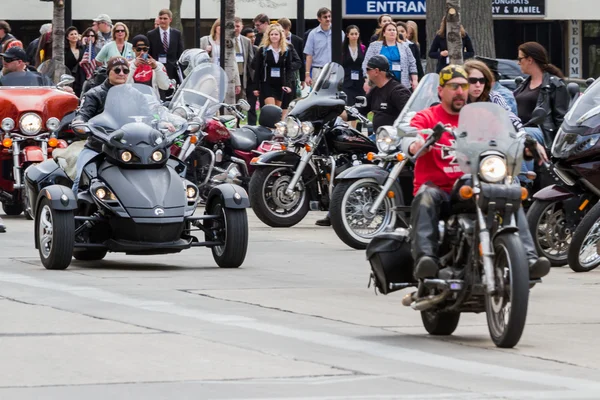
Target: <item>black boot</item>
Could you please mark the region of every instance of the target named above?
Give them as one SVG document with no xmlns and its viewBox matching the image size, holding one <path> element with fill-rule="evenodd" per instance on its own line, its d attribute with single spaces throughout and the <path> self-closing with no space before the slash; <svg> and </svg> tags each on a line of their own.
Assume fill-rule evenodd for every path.
<svg viewBox="0 0 600 400">
<path fill-rule="evenodd" d="M 6 232 L 6 228 L 4 224 L 2 219 L 0 217 L 0 233 L 2 233 Z"/>
<path fill-rule="evenodd" d="M 545 276 L 550 272 L 551 264 L 549 260 L 545 257 L 540 257 L 536 259 L 529 259 L 528 262 L 530 274 L 530 279 L 539 279 Z"/>
<path fill-rule="evenodd" d="M 316 221 L 314 225 L 326 227 L 331 226 L 331 224 L 330 217 L 328 216 L 324 218 Z"/>
<path fill-rule="evenodd" d="M 428 256 L 424 256 L 419 259 L 417 263 L 414 271 L 414 275 L 415 279 L 419 279 L 434 278 L 436 277 L 439 269 L 437 260 Z"/>
</svg>

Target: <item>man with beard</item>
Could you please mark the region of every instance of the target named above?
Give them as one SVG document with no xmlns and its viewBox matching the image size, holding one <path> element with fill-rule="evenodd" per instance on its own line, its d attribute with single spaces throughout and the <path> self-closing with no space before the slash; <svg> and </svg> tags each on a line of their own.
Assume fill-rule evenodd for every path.
<svg viewBox="0 0 600 400">
<path fill-rule="evenodd" d="M 454 184 L 463 174 L 454 153 L 454 138 L 450 132 L 445 132 L 437 143 L 421 154 L 415 163 L 414 174 L 414 191 L 415 197 L 411 206 L 411 222 L 412 250 L 415 263 L 414 275 L 416 279 L 434 278 L 438 276 L 439 264 L 438 260 L 439 222 L 447 217 L 451 211 L 450 193 Z M 411 121 L 411 126 L 418 129 L 432 129 L 440 122 L 453 128 L 458 126 L 460 111 L 467 102 L 469 85 L 467 73 L 462 66 L 450 65 L 441 70 L 438 91 L 441 103 L 417 113 Z M 530 279 L 536 279 L 547 275 L 550 269 L 550 262 L 544 257 L 538 258 L 523 209 L 519 208 L 517 215 L 517 223 L 519 230 L 519 236 L 525 248 L 530 270 Z M 424 143 L 424 138 L 420 136 L 416 138 L 404 138 L 401 146 L 413 155 L 421 149 Z"/>
</svg>

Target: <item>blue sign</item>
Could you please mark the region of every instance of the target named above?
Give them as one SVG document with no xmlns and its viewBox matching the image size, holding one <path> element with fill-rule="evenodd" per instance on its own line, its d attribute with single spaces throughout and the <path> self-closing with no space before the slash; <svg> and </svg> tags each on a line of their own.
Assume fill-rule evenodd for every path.
<svg viewBox="0 0 600 400">
<path fill-rule="evenodd" d="M 382 14 L 390 14 L 396 16 L 400 15 L 413 16 L 420 16 L 424 17 L 426 14 L 426 0 L 346 0 L 345 3 L 344 16 L 378 16 Z"/>
</svg>

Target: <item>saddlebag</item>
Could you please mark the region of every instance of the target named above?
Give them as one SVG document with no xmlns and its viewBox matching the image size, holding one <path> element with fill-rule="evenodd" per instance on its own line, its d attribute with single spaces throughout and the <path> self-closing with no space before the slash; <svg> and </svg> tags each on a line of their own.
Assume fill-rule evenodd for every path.
<svg viewBox="0 0 600 400">
<path fill-rule="evenodd" d="M 372 277 L 378 290 L 385 295 L 409 286 L 416 282 L 413 277 L 413 258 L 411 252 L 411 245 L 408 230 L 400 228 L 393 232 L 389 232 L 381 234 L 373 238 L 366 249 L 367 258 L 371 265 L 372 273 Z M 405 284 L 397 287 L 390 288 L 390 284 Z"/>
</svg>

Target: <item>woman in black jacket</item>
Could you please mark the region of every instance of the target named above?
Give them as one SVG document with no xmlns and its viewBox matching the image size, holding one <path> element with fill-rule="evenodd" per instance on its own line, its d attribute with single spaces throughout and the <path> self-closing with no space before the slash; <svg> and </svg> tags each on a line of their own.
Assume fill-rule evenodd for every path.
<svg viewBox="0 0 600 400">
<path fill-rule="evenodd" d="M 362 66 L 364 59 L 366 47 L 360 42 L 360 33 L 359 28 L 355 25 L 349 25 L 346 29 L 346 35 L 342 47 L 342 65 L 344 69 L 344 77 L 343 90 L 347 96 L 347 104 L 351 106 L 355 105 L 355 100 L 357 96 L 365 96 L 365 92 L 363 86 L 365 77 L 363 73 Z"/>
<path fill-rule="evenodd" d="M 421 56 L 419 47 L 416 43 L 412 42 L 409 38 L 409 28 L 408 24 L 402 21 L 398 21 L 397 26 L 398 34 L 400 42 L 407 43 L 416 61 L 418 81 L 424 76 L 423 67 L 421 61 Z"/>
<path fill-rule="evenodd" d="M 438 73 L 449 64 L 449 56 L 446 37 L 446 19 L 445 15 L 442 19 L 439 30 L 438 30 L 429 50 L 429 58 L 438 59 L 436 71 Z M 462 39 L 463 55 L 463 59 L 466 60 L 474 56 L 474 49 L 470 38 L 464 29 L 464 28 L 461 24 L 460 29 Z"/>
<path fill-rule="evenodd" d="M 255 76 L 253 80 L 254 95 L 263 99 L 264 104 L 274 104 L 282 108 L 285 112 L 292 98 L 292 93 L 295 89 L 295 81 L 294 72 L 300 69 L 302 62 L 293 46 L 288 46 L 283 28 L 278 24 L 271 24 L 263 36 L 261 45 L 256 52 L 253 61 L 253 67 L 255 71 Z"/>
<path fill-rule="evenodd" d="M 68 73 L 74 77 L 75 81 L 73 84 L 73 89 L 76 96 L 79 97 L 81 93 L 83 83 L 85 80 L 85 73 L 79 65 L 83 57 L 85 50 L 79 39 L 79 34 L 77 28 L 73 26 L 67 28 L 65 35 L 65 47 L 64 51 L 65 59 L 65 65 L 68 69 Z"/>
</svg>

